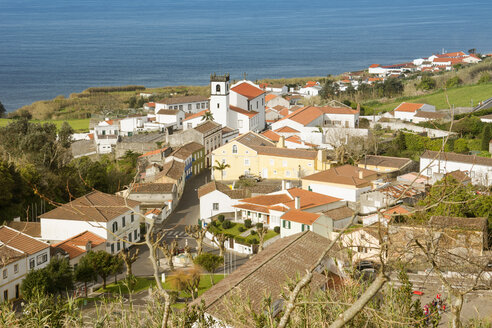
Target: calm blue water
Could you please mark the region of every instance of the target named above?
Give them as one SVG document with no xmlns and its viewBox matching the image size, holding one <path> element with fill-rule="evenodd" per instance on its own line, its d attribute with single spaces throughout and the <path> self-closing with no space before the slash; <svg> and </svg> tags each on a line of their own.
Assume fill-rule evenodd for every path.
<svg viewBox="0 0 492 328">
<path fill-rule="evenodd" d="M 302 1 L 280 0 L 141 0 L 77 0 L 0 0 L 0 100 L 10 111 L 34 101 L 81 91 L 89 86 L 140 84 L 150 87 L 185 84 L 206 85 L 211 72 L 230 72 L 236 80 L 244 71 L 252 79 L 334 74 L 364 68 L 373 63 L 395 63 L 437 52 L 444 48 L 451 51 L 475 48 L 483 52 L 492 51 L 492 2 L 487 0 L 413 0 L 318 0 Z"/>
</svg>

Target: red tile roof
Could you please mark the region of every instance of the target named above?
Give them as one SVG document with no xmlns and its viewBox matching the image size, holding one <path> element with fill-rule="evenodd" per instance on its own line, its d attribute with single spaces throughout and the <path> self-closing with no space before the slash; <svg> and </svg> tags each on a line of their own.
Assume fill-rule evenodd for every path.
<svg viewBox="0 0 492 328">
<path fill-rule="evenodd" d="M 299 131 L 288 126 L 285 126 L 280 128 L 276 130 L 274 131 L 276 132 L 293 133 L 299 133 Z"/>
<path fill-rule="evenodd" d="M 406 112 L 415 112 L 421 108 L 425 104 L 415 103 L 410 103 L 402 102 L 396 109 L 395 107 L 395 111 Z"/>
<path fill-rule="evenodd" d="M 278 96 L 274 94 L 267 94 L 265 97 L 265 102 L 267 102 L 271 100 L 272 100 Z"/>
<path fill-rule="evenodd" d="M 233 106 L 229 106 L 230 109 L 238 113 L 248 116 L 250 119 L 258 114 L 258 112 L 252 111 L 248 111 L 238 107 Z"/>
<path fill-rule="evenodd" d="M 282 215 L 281 219 L 300 223 L 302 224 L 311 225 L 321 216 L 321 214 L 306 212 L 294 209 L 293 209 Z"/>
<path fill-rule="evenodd" d="M 89 241 L 93 247 L 95 247 L 105 242 L 107 240 L 89 231 L 85 231 L 64 241 L 51 245 L 52 247 L 61 249 L 68 254 L 70 259 L 77 257 L 85 253 L 86 251 L 85 247 Z"/>
<path fill-rule="evenodd" d="M 244 96 L 250 100 L 255 98 L 265 93 L 266 92 L 246 82 L 244 82 L 230 89 L 233 91 Z"/>
<path fill-rule="evenodd" d="M 312 87 L 317 85 L 318 83 L 315 81 L 309 81 L 306 83 L 306 87 Z"/>
<path fill-rule="evenodd" d="M 27 254 L 31 255 L 41 251 L 49 248 L 49 245 L 23 233 L 7 226 L 0 226 L 0 242 Z"/>
<path fill-rule="evenodd" d="M 280 139 L 280 135 L 270 130 L 268 130 L 260 134 L 267 138 L 271 140 L 276 142 Z"/>
<path fill-rule="evenodd" d="M 358 111 L 350 108 L 343 107 L 339 107 L 323 106 L 325 107 L 320 107 L 320 111 L 321 110 L 326 114 L 343 114 L 354 115 L 359 113 Z"/>
<path fill-rule="evenodd" d="M 368 67 L 370 68 L 375 68 L 380 66 L 380 64 L 373 64 Z"/>
<path fill-rule="evenodd" d="M 305 180 L 323 182 L 361 187 L 369 185 L 371 180 L 377 179 L 377 172 L 353 166 L 348 164 L 342 166 L 336 167 L 304 177 L 303 179 Z M 362 179 L 359 178 L 359 172 L 362 172 Z"/>
<path fill-rule="evenodd" d="M 166 151 L 168 148 L 169 147 L 166 147 L 159 149 L 151 151 L 150 151 L 139 156 L 139 158 L 145 157 L 147 156 L 156 155 Z"/>
<path fill-rule="evenodd" d="M 190 120 L 193 119 L 200 117 L 202 117 L 205 113 L 209 111 L 210 110 L 206 109 L 204 110 L 203 110 L 199 112 L 193 114 L 185 118 L 184 121 Z"/>
</svg>

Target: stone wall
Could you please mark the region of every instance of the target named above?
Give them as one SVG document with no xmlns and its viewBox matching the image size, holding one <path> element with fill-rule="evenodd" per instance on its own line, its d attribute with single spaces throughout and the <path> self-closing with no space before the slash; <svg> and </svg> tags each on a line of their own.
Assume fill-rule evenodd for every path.
<svg viewBox="0 0 492 328">
<path fill-rule="evenodd" d="M 178 147 L 186 144 L 190 142 L 196 142 L 203 145 L 203 135 L 199 132 L 193 129 L 189 129 L 187 130 L 186 130 L 175 133 L 168 135 L 167 142 L 167 144 L 171 147 Z"/>
</svg>

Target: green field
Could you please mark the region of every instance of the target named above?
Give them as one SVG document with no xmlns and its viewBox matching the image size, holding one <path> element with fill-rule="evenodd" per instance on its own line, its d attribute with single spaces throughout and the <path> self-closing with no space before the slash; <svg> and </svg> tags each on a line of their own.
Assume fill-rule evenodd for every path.
<svg viewBox="0 0 492 328">
<path fill-rule="evenodd" d="M 479 101 L 482 101 L 492 97 L 492 83 L 487 84 L 472 85 L 453 88 L 446 91 L 449 98 L 449 103 L 457 107 L 470 107 L 472 100 L 475 107 Z M 365 104 L 365 106 L 379 111 L 388 111 L 392 110 L 402 102 L 424 103 L 436 106 L 436 109 L 449 109 L 449 105 L 447 103 L 445 94 L 443 90 L 440 90 L 434 93 L 426 95 L 413 97 L 404 97 L 398 98 L 386 103 L 382 103 L 371 101 Z"/>
<path fill-rule="evenodd" d="M 47 120 L 43 121 L 35 120 L 31 120 L 31 122 L 36 123 L 53 123 L 57 126 L 58 130 L 65 121 L 69 123 L 73 129 L 77 132 L 88 132 L 89 130 L 89 123 L 90 119 L 74 119 L 72 120 Z M 0 127 L 6 126 L 6 125 L 12 121 L 12 119 L 7 119 L 4 118 L 0 119 Z"/>
</svg>

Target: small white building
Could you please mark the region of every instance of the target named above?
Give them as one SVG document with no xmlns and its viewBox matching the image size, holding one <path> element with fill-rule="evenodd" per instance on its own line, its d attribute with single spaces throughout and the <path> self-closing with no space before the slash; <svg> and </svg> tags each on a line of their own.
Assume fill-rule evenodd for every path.
<svg viewBox="0 0 492 328">
<path fill-rule="evenodd" d="M 205 122 L 204 114 L 209 110 L 207 109 L 188 116 L 184 118 L 183 123 L 183 130 L 185 130 L 192 129 Z"/>
<path fill-rule="evenodd" d="M 207 221 L 213 216 L 224 213 L 232 213 L 236 211 L 234 206 L 238 204 L 239 200 L 246 197 L 248 193 L 245 189 L 233 190 L 223 183 L 214 180 L 198 188 L 198 197 L 200 201 L 200 220 Z"/>
<path fill-rule="evenodd" d="M 476 185 L 491 186 L 492 184 L 492 158 L 482 157 L 474 155 L 468 155 L 445 152 L 439 152 L 427 150 L 420 156 L 420 171 L 424 175 L 430 178 L 437 174 L 447 174 L 458 170 L 466 173 L 471 179 L 472 184 Z"/>
<path fill-rule="evenodd" d="M 480 119 L 482 122 L 487 123 L 492 123 L 492 114 L 488 114 L 490 115 L 481 116 Z"/>
<path fill-rule="evenodd" d="M 62 241 L 80 233 L 86 231 L 92 232 L 107 240 L 106 247 L 106 251 L 112 254 L 118 253 L 122 249 L 127 249 L 130 245 L 124 241 L 132 242 L 140 240 L 140 203 L 129 199 L 125 199 L 119 196 L 107 194 L 97 191 L 92 192 L 60 206 L 50 211 L 39 216 L 41 224 L 41 231 L 42 239 L 52 242 Z"/>
<path fill-rule="evenodd" d="M 148 117 L 146 116 L 130 116 L 132 117 L 127 117 L 120 120 L 120 129 L 121 135 L 126 136 L 131 136 L 139 132 L 141 132 L 145 130 L 145 125 L 148 121 Z"/>
<path fill-rule="evenodd" d="M 98 235 L 88 231 L 85 231 L 81 233 L 61 242 L 51 245 L 52 257 L 56 256 L 68 258 L 69 262 L 72 266 L 75 269 L 82 258 L 90 251 L 95 251 L 102 250 L 106 251 L 106 240 Z"/>
<path fill-rule="evenodd" d="M 49 244 L 40 241 L 22 232 L 6 226 L 0 226 L 0 255 L 3 261 L 1 270 L 0 299 L 3 301 L 7 301 L 20 298 L 20 286 L 27 273 L 31 270 L 44 268 L 50 262 L 50 248 Z"/>
<path fill-rule="evenodd" d="M 162 109 L 169 109 L 180 110 L 187 113 L 196 113 L 205 109 L 209 109 L 209 101 L 207 97 L 196 95 L 191 96 L 177 97 L 164 99 L 155 103 L 155 109 L 156 113 Z"/>
<path fill-rule="evenodd" d="M 158 111 L 156 111 L 156 122 L 157 122 L 166 126 L 166 127 L 171 126 L 172 126 L 176 129 L 182 129 L 183 125 L 183 121 L 185 117 L 185 113 L 183 111 L 177 110 L 166 109 L 162 109 Z"/>
<path fill-rule="evenodd" d="M 414 117 L 417 113 L 421 111 L 430 112 L 435 112 L 435 106 L 430 105 L 426 104 L 416 103 L 408 103 L 404 102 L 397 106 L 394 110 L 394 118 L 399 119 L 404 121 L 408 121 L 412 122 Z"/>
<path fill-rule="evenodd" d="M 116 145 L 118 141 L 118 137 L 120 133 L 120 128 L 118 120 L 111 120 L 107 119 L 104 121 L 100 122 L 95 126 L 93 132 L 94 140 L 96 144 L 96 149 L 99 154 L 104 154 L 111 153 Z"/>
</svg>

